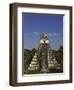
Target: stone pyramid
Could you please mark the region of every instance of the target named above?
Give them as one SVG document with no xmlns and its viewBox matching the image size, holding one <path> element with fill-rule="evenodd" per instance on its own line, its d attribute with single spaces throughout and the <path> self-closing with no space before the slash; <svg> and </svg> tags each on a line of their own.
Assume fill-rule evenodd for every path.
<svg viewBox="0 0 74 90">
<path fill-rule="evenodd" d="M 34 54 L 36 55 L 34 55 L 30 64 L 28 68 L 28 70 L 35 70 L 39 69 L 39 66 L 37 57 L 37 53 Z"/>
<path fill-rule="evenodd" d="M 41 33 L 40 38 L 40 44 L 38 50 L 38 52 L 36 52 L 31 61 L 29 65 L 28 70 L 36 70 L 41 69 L 41 71 L 45 73 L 49 71 L 48 70 L 54 67 L 56 67 L 57 63 L 58 64 L 56 59 L 55 58 L 54 56 L 53 58 L 53 54 L 52 54 L 49 42 L 47 33 Z"/>
</svg>

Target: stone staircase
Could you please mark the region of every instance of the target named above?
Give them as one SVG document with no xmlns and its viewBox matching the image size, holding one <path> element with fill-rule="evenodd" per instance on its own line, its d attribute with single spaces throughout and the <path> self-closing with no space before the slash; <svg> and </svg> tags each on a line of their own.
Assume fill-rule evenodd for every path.
<svg viewBox="0 0 74 90">
<path fill-rule="evenodd" d="M 37 53 L 34 54 L 36 55 L 34 55 L 30 64 L 28 68 L 28 70 L 38 70 L 39 68 L 38 60 L 37 57 Z"/>
</svg>

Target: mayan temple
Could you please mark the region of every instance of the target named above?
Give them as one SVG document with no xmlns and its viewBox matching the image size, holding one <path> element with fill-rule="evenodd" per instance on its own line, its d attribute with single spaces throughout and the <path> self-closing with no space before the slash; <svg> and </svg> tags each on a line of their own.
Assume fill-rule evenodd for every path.
<svg viewBox="0 0 74 90">
<path fill-rule="evenodd" d="M 54 56 L 53 58 L 53 56 L 50 45 L 47 33 L 41 33 L 40 37 L 40 41 L 39 46 L 37 51 L 33 57 L 28 67 L 28 70 L 41 70 L 39 71 L 45 73 L 49 72 L 50 69 L 54 67 L 56 68 L 57 64 L 57 60 L 56 60 Z"/>
</svg>

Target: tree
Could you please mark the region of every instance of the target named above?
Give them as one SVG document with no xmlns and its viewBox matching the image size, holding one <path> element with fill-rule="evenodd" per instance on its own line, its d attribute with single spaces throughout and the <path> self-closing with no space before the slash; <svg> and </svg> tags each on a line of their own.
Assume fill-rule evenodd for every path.
<svg viewBox="0 0 74 90">
<path fill-rule="evenodd" d="M 36 51 L 36 49 L 34 47 L 32 50 L 26 49 L 24 49 L 24 64 L 25 72 L 27 71 L 29 70 L 27 70 L 30 63 Z"/>
<path fill-rule="evenodd" d="M 59 46 L 61 47 L 57 50 L 59 51 L 63 51 L 63 46 Z"/>
<path fill-rule="evenodd" d="M 35 54 L 36 50 L 34 47 L 31 51 L 32 56 Z"/>
</svg>

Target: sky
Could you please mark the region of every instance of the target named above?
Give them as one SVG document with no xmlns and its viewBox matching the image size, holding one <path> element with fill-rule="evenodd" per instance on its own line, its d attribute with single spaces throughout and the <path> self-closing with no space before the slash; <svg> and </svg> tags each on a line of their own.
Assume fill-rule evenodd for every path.
<svg viewBox="0 0 74 90">
<path fill-rule="evenodd" d="M 23 38 L 24 42 L 24 49 L 30 49 L 30 50 L 34 48 L 38 48 L 39 46 L 40 35 L 43 31 L 44 32 L 48 33 L 48 37 L 51 49 L 57 50 L 57 48 L 58 50 L 60 46 L 63 45 L 63 15 L 55 15 L 51 14 L 53 15 L 49 14 L 43 14 L 29 13 L 23 13 L 22 17 L 23 16 L 22 20 L 23 18 L 23 30 L 24 40 Z"/>
</svg>

